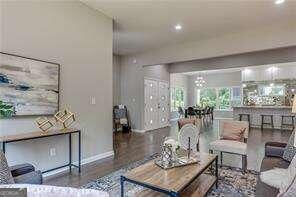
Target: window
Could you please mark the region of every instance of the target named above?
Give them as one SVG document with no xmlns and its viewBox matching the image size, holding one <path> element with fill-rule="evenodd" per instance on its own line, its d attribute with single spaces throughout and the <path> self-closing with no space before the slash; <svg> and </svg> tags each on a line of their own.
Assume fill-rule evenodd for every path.
<svg viewBox="0 0 296 197">
<path fill-rule="evenodd" d="M 199 96 L 199 100 L 198 104 L 201 106 L 212 106 L 216 107 L 216 89 L 212 89 L 208 88 L 207 89 L 203 89 L 199 90 L 200 92 Z"/>
<path fill-rule="evenodd" d="M 259 91 L 260 95 L 265 96 L 283 96 L 285 91 L 285 86 L 281 84 L 278 84 L 274 85 L 265 85 L 259 86 Z"/>
<path fill-rule="evenodd" d="M 178 111 L 178 107 L 184 107 L 185 105 L 185 91 L 183 87 L 172 87 L 170 93 L 171 91 L 171 111 Z"/>
<path fill-rule="evenodd" d="M 218 90 L 218 103 L 219 109 L 229 109 L 230 107 L 230 88 L 221 88 L 219 89 Z"/>
<path fill-rule="evenodd" d="M 201 89 L 197 91 L 197 104 L 202 107 L 207 106 L 213 106 L 217 109 L 225 110 L 229 109 L 233 106 L 237 106 L 241 104 L 241 88 L 239 87 L 223 87 L 219 88 L 207 88 Z"/>
<path fill-rule="evenodd" d="M 233 87 L 232 90 L 232 95 L 231 104 L 232 108 L 234 106 L 240 106 L 242 102 L 241 99 L 241 95 L 242 91 L 240 87 Z"/>
</svg>

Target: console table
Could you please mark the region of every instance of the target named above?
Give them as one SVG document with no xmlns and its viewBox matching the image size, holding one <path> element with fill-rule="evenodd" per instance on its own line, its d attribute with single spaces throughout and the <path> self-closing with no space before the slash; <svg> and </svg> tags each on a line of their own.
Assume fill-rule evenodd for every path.
<svg viewBox="0 0 296 197">
<path fill-rule="evenodd" d="M 72 172 L 72 167 L 77 167 L 80 174 L 81 170 L 81 130 L 70 128 L 66 128 L 68 129 L 56 130 L 50 130 L 46 132 L 39 131 L 35 132 L 24 133 L 20 134 L 12 135 L 0 136 L 0 141 L 2 144 L 2 149 L 5 155 L 6 148 L 6 144 L 14 142 L 36 139 L 41 138 L 46 138 L 54 136 L 64 135 L 68 135 L 69 137 L 69 163 L 55 168 L 43 171 L 42 173 L 50 172 L 51 171 L 66 167 L 69 167 L 70 173 Z M 75 134 L 73 133 L 78 133 L 78 165 L 74 165 L 72 162 L 72 134 Z"/>
</svg>

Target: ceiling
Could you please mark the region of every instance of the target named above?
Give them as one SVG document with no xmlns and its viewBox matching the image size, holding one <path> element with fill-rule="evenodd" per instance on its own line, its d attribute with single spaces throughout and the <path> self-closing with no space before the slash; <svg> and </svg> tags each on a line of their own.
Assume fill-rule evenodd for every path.
<svg viewBox="0 0 296 197">
<path fill-rule="evenodd" d="M 136 1 L 126 0 L 81 0 L 82 2 L 95 9 L 114 19 L 114 54 L 127 55 L 142 52 L 178 43 L 197 41 L 227 34 L 263 27 L 280 24 L 285 24 L 296 20 L 296 1 L 292 0 L 287 0 L 282 4 L 276 5 L 273 0 L 266 0 L 260 1 L 248 0 L 194 0 L 168 0 L 164 1 L 154 0 L 140 0 Z M 183 27 L 181 31 L 177 32 L 173 27 L 177 24 L 181 24 Z"/>
</svg>

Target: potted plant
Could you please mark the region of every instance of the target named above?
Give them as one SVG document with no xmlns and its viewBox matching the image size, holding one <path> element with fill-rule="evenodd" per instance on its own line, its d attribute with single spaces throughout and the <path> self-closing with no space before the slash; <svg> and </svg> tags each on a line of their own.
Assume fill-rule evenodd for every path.
<svg viewBox="0 0 296 197">
<path fill-rule="evenodd" d="M 12 117 L 12 116 L 14 113 L 14 109 L 13 105 L 6 103 L 0 100 L 0 118 L 5 118 Z"/>
</svg>

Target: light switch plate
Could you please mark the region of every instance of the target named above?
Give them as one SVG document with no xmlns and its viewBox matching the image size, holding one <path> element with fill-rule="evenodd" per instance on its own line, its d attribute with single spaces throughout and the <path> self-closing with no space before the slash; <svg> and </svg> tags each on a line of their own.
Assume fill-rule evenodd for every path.
<svg viewBox="0 0 296 197">
<path fill-rule="evenodd" d="M 96 98 L 95 97 L 91 97 L 91 105 L 95 105 L 96 103 Z"/>
<path fill-rule="evenodd" d="M 50 155 L 51 157 L 56 155 L 56 148 L 50 148 Z"/>
</svg>

